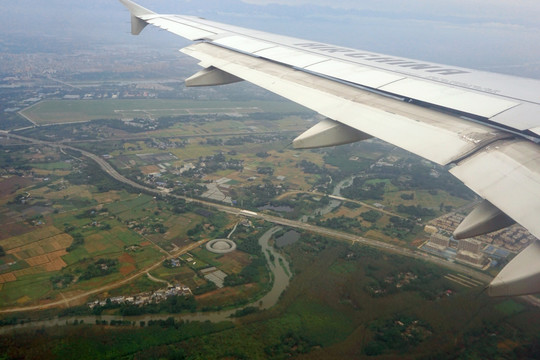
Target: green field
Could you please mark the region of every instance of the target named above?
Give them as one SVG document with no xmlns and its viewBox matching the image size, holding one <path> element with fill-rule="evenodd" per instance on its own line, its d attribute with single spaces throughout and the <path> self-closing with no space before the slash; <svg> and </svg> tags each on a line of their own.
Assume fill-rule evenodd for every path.
<svg viewBox="0 0 540 360">
<path fill-rule="evenodd" d="M 149 100 L 145 99 L 131 100 L 111 100 L 49 100 L 41 102 L 22 111 L 21 113 L 39 125 L 45 125 L 76 122 L 83 122 L 98 119 L 124 119 L 171 116 L 194 114 L 198 115 L 205 114 L 240 114 L 270 111 L 280 113 L 300 112 L 309 111 L 291 102 L 265 101 L 204 101 L 182 100 Z"/>
<path fill-rule="evenodd" d="M 292 262 L 296 275 L 276 306 L 268 310 L 254 312 L 238 318 L 227 327 L 224 323 L 198 322 L 174 323 L 171 318 L 168 326 L 137 323 L 133 326 L 98 326 L 91 324 L 54 327 L 34 337 L 22 333 L 17 337 L 12 337 L 0 349 L 11 356 L 21 347 L 26 353 L 39 350 L 51 357 L 69 358 L 75 356 L 80 359 L 117 358 L 254 359 L 511 359 L 536 358 L 540 315 L 534 308 L 513 300 L 486 297 L 481 288 L 453 288 L 453 284 L 444 278 L 447 271 L 420 261 L 382 253 L 372 249 L 347 245 L 330 241 L 323 247 L 315 247 L 309 242 L 300 241 L 283 249 Z M 391 279 L 405 272 L 413 272 L 419 276 L 408 286 L 396 287 Z M 156 288 L 147 278 L 142 278 L 133 283 L 131 291 Z M 165 277 L 186 272 L 186 266 L 175 269 L 158 269 L 152 274 Z M 374 296 L 368 291 L 376 282 L 388 290 L 382 295 Z M 187 326 L 205 326 L 194 333 Z M 131 293 L 117 289 L 111 295 Z M 451 296 L 444 295 L 448 289 L 453 289 Z"/>
<path fill-rule="evenodd" d="M 2 291 L 0 291 L 0 303 L 10 305 L 14 304 L 21 305 L 26 305 L 36 299 L 42 298 L 51 292 L 51 288 L 49 279 L 51 274 L 47 273 L 43 273 L 41 274 L 26 275 L 18 278 L 17 281 L 3 284 Z"/>
<path fill-rule="evenodd" d="M 525 306 L 511 299 L 509 299 L 505 301 L 498 304 L 495 308 L 503 314 L 507 316 L 516 314 L 521 312 L 525 310 Z"/>
<path fill-rule="evenodd" d="M 18 236 L 3 239 L 0 243 L 5 250 L 17 249 L 16 257 L 30 258 L 63 250 L 71 245 L 72 239 L 63 229 L 70 228 L 69 233 L 82 235 L 84 241 L 61 256 L 61 260 L 53 257 L 50 264 L 55 267 L 48 270 L 39 265 L 43 262 L 49 264 L 46 260 L 36 260 L 28 265 L 25 261 L 18 259 L 16 264 L 9 267 L 3 273 L 15 274 L 16 280 L 3 283 L 0 288 L 0 305 L 5 306 L 30 305 L 45 299 L 52 300 L 57 298 L 61 292 L 86 291 L 119 280 L 159 261 L 164 255 L 152 245 L 145 244 L 136 251 L 125 250 L 129 246 L 143 244 L 147 240 L 138 233 L 128 228 L 123 222 L 123 216 L 136 221 L 151 214 L 153 223 L 161 221 L 151 211 L 155 206 L 155 201 L 151 196 L 130 194 L 123 192 L 92 193 L 87 187 L 71 186 L 66 182 L 66 188 L 61 191 L 59 209 L 67 209 L 62 205 L 63 201 L 81 206 L 69 206 L 69 211 L 63 211 L 43 219 L 46 226 L 38 227 Z M 90 263 L 100 258 L 119 259 L 118 270 L 106 276 L 73 283 L 59 289 L 54 289 L 50 277 L 69 274 L 74 275 L 82 273 Z M 32 191 L 33 194 L 53 202 L 58 196 L 57 191 L 46 191 L 42 192 Z M 81 196 L 93 198 L 94 194 L 109 202 L 99 204 L 94 200 L 86 203 L 81 201 Z M 58 261 L 63 261 L 62 269 L 58 268 Z M 51 167 L 65 163 L 50 163 Z M 171 217 L 170 213 L 164 212 L 167 218 Z M 26 272 L 15 272 L 24 268 Z"/>
<path fill-rule="evenodd" d="M 67 170 L 71 169 L 71 164 L 64 162 L 54 162 L 52 163 L 37 163 L 32 165 L 34 168 L 48 170 Z"/>
<path fill-rule="evenodd" d="M 540 343 L 540 312 L 518 299 L 487 298 L 481 286 L 466 288 L 447 279 L 448 269 L 368 248 L 354 246 L 305 232 L 300 240 L 279 250 L 288 260 L 293 275 L 288 286 L 273 308 L 240 314 L 231 325 L 185 323 L 173 334 L 163 327 L 117 329 L 91 325 L 58 327 L 44 331 L 34 338 L 12 337 L 8 345 L 18 349 L 42 349 L 60 358 L 72 351 L 79 358 L 123 358 L 258 359 L 317 358 L 321 359 L 378 358 L 421 358 L 453 359 L 498 358 L 518 358 L 527 351 L 518 347 Z M 164 152 L 174 154 L 161 177 L 182 193 L 184 184 L 200 184 L 226 176 L 233 195 L 243 207 L 250 200 L 290 202 L 296 210 L 283 216 L 295 219 L 322 206 L 324 196 L 306 191 L 331 192 L 332 184 L 353 175 L 366 175 L 365 187 L 385 183 L 384 196 L 361 198 L 368 203 L 379 202 L 394 213 L 399 205 L 425 207 L 438 214 L 467 204 L 449 183 L 432 190 L 408 182 L 406 177 L 370 168 L 370 164 L 389 152 L 396 169 L 410 155 L 398 153 L 386 144 L 372 141 L 321 151 L 289 150 L 289 138 L 276 132 L 310 126 L 303 113 L 295 116 L 289 114 L 307 111 L 291 103 L 275 101 L 114 100 L 45 101 L 25 110 L 25 115 L 44 125 L 104 118 L 156 117 L 192 114 L 251 114 L 245 117 L 210 116 L 168 124 L 172 127 L 144 133 L 145 139 L 126 137 L 120 131 L 109 140 L 74 144 L 98 154 L 108 153 L 119 171 L 141 179 L 162 161 L 155 155 Z M 6 252 L 21 246 L 17 253 L 25 259 L 67 248 L 78 234 L 85 240 L 61 256 L 62 267 L 46 271 L 37 260 L 19 260 L 9 271 L 25 268 L 17 280 L 0 284 L 0 304 L 5 307 L 45 303 L 91 290 L 126 278 L 155 263 L 151 274 L 159 279 L 196 288 L 207 283 L 200 270 L 213 265 L 229 275 L 237 275 L 257 258 L 253 254 L 238 251 L 223 255 L 210 253 L 202 246 L 190 250 L 179 267 L 166 268 L 164 251 L 172 253 L 196 240 L 224 237 L 238 220 L 234 216 L 199 208 L 195 203 L 184 205 L 176 199 L 120 190 L 97 166 L 90 167 L 86 161 L 55 155 L 56 149 L 34 151 L 23 149 L 18 162 L 28 161 L 39 174 L 53 173 L 51 182 L 17 188 L 6 185 L 6 195 L 0 198 L 14 217 L 44 208 L 55 208 L 42 216 L 45 225 L 36 226 L 22 220 L 18 226 L 35 226 L 0 242 Z M 377 210 L 361 206 L 340 206 L 320 219 L 337 221 L 325 226 L 405 246 L 426 237 L 416 222 L 394 227 L 391 213 L 365 214 Z M 256 281 L 197 295 L 198 310 L 209 311 L 237 307 L 239 303 L 256 304 L 271 282 L 267 270 L 261 264 Z M 173 173 L 171 169 L 221 151 L 227 159 L 243 160 L 243 170 L 218 168 L 191 178 Z M 105 293 L 92 295 L 89 301 L 117 295 L 130 295 L 165 287 L 142 273 L 137 279 Z M 252 219 L 253 227 L 239 226 L 231 237 L 241 249 L 271 226 Z M 81 280 L 76 279 L 101 258 L 119 260 L 113 273 Z M 79 128 L 109 129 L 104 125 L 63 125 L 68 135 Z M 39 127 L 33 130 L 48 139 L 60 127 Z M 15 196 L 25 190 L 33 195 L 28 204 L 14 202 Z M 207 326 L 191 338 L 183 338 L 187 326 Z M 147 331 L 158 335 L 143 349 L 139 337 Z M 417 322 L 421 330 L 401 331 L 397 323 Z M 302 159 L 313 163 L 320 172 L 307 172 L 299 166 Z M 50 277 L 72 275 L 75 281 L 64 285 Z M 145 138 L 167 137 L 163 149 Z M 243 137 L 248 134 L 246 143 L 225 143 L 231 137 Z M 257 167 L 272 167 L 274 175 L 259 173 Z M 0 354 L 8 354 L 6 343 L 0 335 Z M 186 234 L 198 224 L 200 229 L 192 237 Z M 326 174 L 333 182 L 317 184 Z M 10 253 L 2 261 L 6 263 L 17 257 Z M 10 149 L 1 160 L 18 154 Z M 409 337 L 419 338 L 418 343 L 407 342 Z M 275 258 L 273 266 L 284 266 Z M 115 310 L 107 309 L 104 314 L 111 315 Z M 11 224 L 4 220 L 7 233 Z"/>
</svg>

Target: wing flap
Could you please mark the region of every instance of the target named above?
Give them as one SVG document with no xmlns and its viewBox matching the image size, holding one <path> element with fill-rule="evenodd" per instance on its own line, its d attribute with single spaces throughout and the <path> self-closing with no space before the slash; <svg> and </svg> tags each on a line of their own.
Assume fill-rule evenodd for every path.
<svg viewBox="0 0 540 360">
<path fill-rule="evenodd" d="M 498 138 L 501 133 L 486 126 L 474 123 L 432 110 L 420 107 L 354 87 L 300 71 L 281 65 L 206 43 L 199 43 L 180 50 L 200 60 L 206 66 L 213 66 L 271 91 L 316 111 L 321 114 L 353 128 L 384 140 L 440 164 L 447 164 L 474 150 L 486 142 Z"/>
<path fill-rule="evenodd" d="M 522 131 L 527 130 L 531 131 L 540 137 L 540 132 L 537 130 L 540 126 L 539 120 L 540 118 L 540 106 L 529 103 L 523 103 L 519 105 L 493 117 L 491 120 L 497 123 Z"/>
<path fill-rule="evenodd" d="M 463 90 L 463 89 L 437 84 L 431 83 L 421 80 L 406 78 L 378 88 L 387 92 L 442 107 L 486 118 L 490 118 L 502 112 L 518 105 L 519 103 L 500 98 L 495 97 Z"/>
<path fill-rule="evenodd" d="M 243 36 L 239 36 L 233 35 L 234 36 L 229 36 L 215 40 L 214 43 L 228 48 L 236 49 L 242 52 L 249 53 L 255 53 L 259 51 L 267 49 L 276 46 L 276 44 L 271 43 Z"/>
<path fill-rule="evenodd" d="M 325 57 L 300 51 L 282 46 L 276 46 L 256 52 L 255 54 L 259 57 L 286 64 L 293 67 L 302 68 L 329 60 Z"/>
<path fill-rule="evenodd" d="M 331 59 L 327 61 L 309 66 L 305 68 L 306 70 L 326 76 L 340 80 L 356 84 L 361 84 L 370 88 L 379 88 L 390 83 L 406 78 L 402 75 L 394 74 L 387 72 L 340 61 Z"/>
<path fill-rule="evenodd" d="M 215 36 L 218 32 L 214 31 L 210 28 L 198 26 L 187 21 L 178 21 L 178 18 L 174 16 L 146 16 L 141 18 L 148 22 L 148 23 L 190 40 L 193 41 L 203 39 L 208 37 Z"/>
</svg>

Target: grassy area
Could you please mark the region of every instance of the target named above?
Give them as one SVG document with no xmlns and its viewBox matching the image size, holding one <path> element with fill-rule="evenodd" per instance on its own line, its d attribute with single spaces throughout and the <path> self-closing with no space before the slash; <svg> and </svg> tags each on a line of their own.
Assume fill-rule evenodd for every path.
<svg viewBox="0 0 540 360">
<path fill-rule="evenodd" d="M 0 292 L 0 304 L 22 306 L 32 304 L 36 299 L 43 298 L 49 294 L 52 290 L 49 280 L 50 274 L 46 273 L 39 274 L 35 274 L 18 277 L 17 281 L 5 283 Z"/>
<path fill-rule="evenodd" d="M 378 357 L 415 359 L 427 355 L 442 359 L 459 358 L 465 350 L 470 358 L 518 358 L 513 351 L 519 348 L 529 358 L 535 358 L 527 347 L 537 342 L 540 316 L 536 310 L 515 300 L 488 298 L 480 287 L 472 288 L 453 287 L 453 283 L 444 278 L 445 270 L 417 260 L 387 254 L 371 249 L 329 241 L 316 243 L 302 240 L 285 248 L 296 274 L 278 304 L 270 310 L 254 312 L 238 319 L 234 326 L 219 327 L 210 323 L 194 337 L 181 339 L 172 335 L 166 326 L 155 326 L 147 329 L 128 327 L 120 329 L 89 326 L 68 326 L 56 328 L 39 335 L 46 339 L 39 349 L 65 354 L 80 346 L 79 358 L 103 357 L 102 343 L 106 340 L 115 350 L 114 356 L 135 355 L 139 358 L 171 357 L 174 351 L 188 358 L 218 359 L 231 357 L 255 359 L 308 358 L 365 358 L 369 351 L 374 351 L 374 340 L 381 342 L 382 336 L 391 336 L 393 332 L 414 334 L 415 341 L 400 345 L 395 341 L 388 343 L 393 345 L 378 349 Z M 218 290 L 198 303 L 213 306 L 224 301 L 250 295 L 250 288 L 239 288 Z M 110 292 L 110 296 L 130 294 L 162 287 L 162 283 L 153 283 L 143 276 L 127 286 Z M 176 269 L 157 268 L 152 275 L 164 279 L 176 279 L 194 276 L 192 270 L 184 265 Z M 416 274 L 408 283 L 397 286 L 406 273 Z M 369 289 L 377 285 L 386 292 L 375 296 Z M 175 324 L 178 329 L 175 333 L 187 336 L 189 329 Z M 143 334 L 153 344 L 139 347 Z M 33 341 L 26 340 L 25 351 L 33 351 Z M 410 328 L 400 328 L 402 319 Z M 212 255 L 206 260 L 222 261 Z M 15 343 L 25 338 L 23 334 L 15 339 Z M 68 349 L 60 344 L 67 341 L 70 345 Z"/>
<path fill-rule="evenodd" d="M 63 170 L 67 170 L 71 169 L 72 165 L 70 163 L 62 162 L 53 162 L 51 163 L 38 163 L 32 164 L 33 168 L 49 170 L 59 170 L 57 169 Z"/>
<path fill-rule="evenodd" d="M 38 226 L 20 235 L 3 239 L 0 244 L 18 262 L 5 271 L 0 301 L 3 306 L 12 306 L 34 304 L 40 300 L 53 300 L 58 298 L 61 291 L 68 293 L 89 290 L 120 279 L 155 263 L 163 257 L 162 253 L 150 244 L 146 244 L 135 251 L 127 251 L 128 246 L 144 244 L 145 240 L 140 234 L 127 228 L 122 219 L 122 214 L 129 214 L 129 218 L 135 215 L 140 217 L 149 216 L 149 203 L 156 205 L 152 197 L 132 195 L 125 192 L 112 192 L 100 193 L 101 200 L 109 201 L 105 207 L 99 204 L 92 198 L 96 191 L 84 185 L 71 186 L 67 183 L 58 190 L 42 188 L 32 192 L 33 196 L 56 201 L 58 208 L 66 210 L 43 219 L 44 225 Z M 53 285 L 49 279 L 56 275 L 71 275 L 75 277 L 86 269 L 92 261 L 101 258 L 118 259 L 120 262 L 116 271 L 109 275 L 89 280 L 68 284 L 60 290 L 53 290 Z M 82 238 L 82 242 L 69 251 L 65 251 L 73 243 L 73 237 L 69 234 L 77 234 Z"/>
<path fill-rule="evenodd" d="M 223 113 L 245 113 L 265 111 L 270 111 L 279 113 L 296 112 L 307 112 L 307 110 L 291 102 L 261 101 L 207 101 L 147 99 L 127 100 L 48 100 L 39 103 L 22 111 L 24 115 L 40 125 L 90 121 L 96 119 L 118 119 L 140 117 L 146 117 L 150 114 L 155 117 L 194 114 Z"/>
<path fill-rule="evenodd" d="M 193 255 L 189 255 L 185 254 L 180 257 L 187 265 L 187 266 L 196 271 L 199 270 L 206 268 L 210 266 L 211 265 L 201 259 Z M 187 260 L 190 259 L 192 260 Z"/>
<path fill-rule="evenodd" d="M 128 284 L 124 286 L 113 289 L 108 292 L 108 296 L 127 296 L 160 289 L 164 287 L 163 283 L 153 281 L 149 279 L 146 275 L 142 275 Z M 151 273 L 154 274 L 154 272 Z"/>
<path fill-rule="evenodd" d="M 503 314 L 508 316 L 516 314 L 521 312 L 525 310 L 527 308 L 523 305 L 513 300 L 509 299 L 509 300 L 504 301 L 496 305 L 495 308 Z"/>
<path fill-rule="evenodd" d="M 430 192 L 426 190 L 417 190 L 413 191 L 409 190 L 410 191 L 387 191 L 384 195 L 384 199 L 381 203 L 392 207 L 398 204 L 403 204 L 408 206 L 413 205 L 419 205 L 423 207 L 435 209 L 435 210 L 439 211 L 441 204 L 443 204 L 443 211 L 445 211 L 444 207 L 449 206 L 455 209 L 465 205 L 469 202 L 468 201 L 451 195 L 444 191 L 440 190 L 434 192 Z M 410 195 L 410 193 L 414 194 L 414 198 L 409 200 L 404 199 L 400 196 L 404 194 Z"/>
<path fill-rule="evenodd" d="M 147 195 L 142 194 L 142 195 L 122 201 L 115 202 L 107 205 L 108 209 L 122 220 L 132 219 L 145 216 L 149 209 L 155 208 L 156 204 L 152 197 Z"/>
</svg>

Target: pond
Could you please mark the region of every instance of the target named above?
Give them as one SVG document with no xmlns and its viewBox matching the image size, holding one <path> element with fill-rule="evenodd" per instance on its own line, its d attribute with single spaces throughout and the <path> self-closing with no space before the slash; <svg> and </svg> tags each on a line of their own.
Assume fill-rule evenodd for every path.
<svg viewBox="0 0 540 360">
<path fill-rule="evenodd" d="M 283 235 L 275 240 L 277 248 L 281 248 L 294 243 L 299 240 L 301 235 L 297 232 L 293 230 L 289 230 L 291 231 L 288 231 Z"/>
</svg>

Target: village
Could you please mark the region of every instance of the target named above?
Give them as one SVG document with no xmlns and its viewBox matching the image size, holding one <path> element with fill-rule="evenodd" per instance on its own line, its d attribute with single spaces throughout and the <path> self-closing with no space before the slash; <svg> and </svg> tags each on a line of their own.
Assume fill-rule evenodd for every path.
<svg viewBox="0 0 540 360">
<path fill-rule="evenodd" d="M 508 228 L 477 237 L 476 239 L 484 243 L 503 248 L 512 252 L 519 252 L 529 245 L 535 238 L 525 229 L 520 226 L 515 226 Z M 456 212 L 452 212 L 434 220 L 429 224 L 447 233 L 452 233 L 463 220 L 465 216 Z"/>
<path fill-rule="evenodd" d="M 525 229 L 518 225 L 473 238 L 457 240 L 450 236 L 457 227 L 464 220 L 464 215 L 456 212 L 451 212 L 433 220 L 429 224 L 424 227 L 425 232 L 430 234 L 430 239 L 418 247 L 419 249 L 453 261 L 457 261 L 481 269 L 486 270 L 490 267 L 496 266 L 501 262 L 507 261 L 512 255 L 521 251 L 532 242 L 534 241 L 534 237 Z"/>
<path fill-rule="evenodd" d="M 191 296 L 193 295 L 189 287 L 178 284 L 166 286 L 167 288 L 157 290 L 153 292 L 147 292 L 126 296 L 120 296 L 112 297 L 102 300 L 97 300 L 87 303 L 87 306 L 92 309 L 98 306 L 104 307 L 111 304 L 121 305 L 126 304 L 128 305 L 143 306 L 150 304 L 157 304 L 165 300 L 170 297 L 177 296 Z"/>
</svg>

